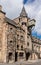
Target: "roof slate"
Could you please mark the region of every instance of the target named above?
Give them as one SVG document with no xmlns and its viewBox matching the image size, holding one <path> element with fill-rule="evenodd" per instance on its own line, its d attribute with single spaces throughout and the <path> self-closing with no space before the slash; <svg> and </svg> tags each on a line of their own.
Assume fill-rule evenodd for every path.
<svg viewBox="0 0 41 65">
<path fill-rule="evenodd" d="M 24 31 L 21 27 L 17 25 L 14 21 L 6 17 L 5 16 L 5 21 L 10 24 L 14 26 L 19 29 Z"/>
</svg>

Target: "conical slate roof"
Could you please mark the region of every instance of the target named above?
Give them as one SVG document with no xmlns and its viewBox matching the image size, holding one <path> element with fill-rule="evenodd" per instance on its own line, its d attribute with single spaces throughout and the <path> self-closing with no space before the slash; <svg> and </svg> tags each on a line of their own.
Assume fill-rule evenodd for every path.
<svg viewBox="0 0 41 65">
<path fill-rule="evenodd" d="M 23 6 L 20 16 L 28 17 L 27 16 L 27 14 L 25 10 L 24 6 Z"/>
</svg>

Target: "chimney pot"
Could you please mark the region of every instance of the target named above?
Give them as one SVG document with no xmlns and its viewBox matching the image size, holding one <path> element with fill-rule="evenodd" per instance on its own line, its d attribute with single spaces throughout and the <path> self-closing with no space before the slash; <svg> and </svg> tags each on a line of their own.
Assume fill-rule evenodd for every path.
<svg viewBox="0 0 41 65">
<path fill-rule="evenodd" d="M 0 10 L 2 10 L 2 6 L 0 4 Z"/>
</svg>

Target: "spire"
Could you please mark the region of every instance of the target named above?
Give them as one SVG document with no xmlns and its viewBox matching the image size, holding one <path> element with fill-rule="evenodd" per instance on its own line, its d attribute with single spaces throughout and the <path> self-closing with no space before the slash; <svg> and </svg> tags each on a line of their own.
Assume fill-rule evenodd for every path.
<svg viewBox="0 0 41 65">
<path fill-rule="evenodd" d="M 23 6 L 20 16 L 27 17 L 27 13 L 26 12 L 24 6 Z"/>
</svg>

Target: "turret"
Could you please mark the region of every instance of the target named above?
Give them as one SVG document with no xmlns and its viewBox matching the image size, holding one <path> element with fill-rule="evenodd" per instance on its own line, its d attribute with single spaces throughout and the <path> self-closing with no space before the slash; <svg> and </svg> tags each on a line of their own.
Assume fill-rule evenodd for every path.
<svg viewBox="0 0 41 65">
<path fill-rule="evenodd" d="M 27 26 L 30 33 L 31 33 L 32 29 L 35 25 L 36 20 L 34 19 L 30 20 L 32 19 L 28 19 Z"/>
<path fill-rule="evenodd" d="M 25 30 L 25 49 L 29 48 L 30 50 L 32 50 L 32 42 L 31 42 L 31 31 L 32 31 L 33 26 L 35 26 L 35 19 L 32 19 L 32 20 L 27 16 L 27 14 L 25 10 L 24 5 L 20 15 L 19 20 L 20 21 L 20 24 L 22 28 Z M 31 45 L 27 46 L 28 43 Z M 29 38 L 26 37 L 29 36 Z M 30 41 L 28 42 L 29 39 Z M 30 35 L 30 36 L 29 35 Z"/>
<path fill-rule="evenodd" d="M 20 25 L 23 29 L 25 32 L 24 39 L 25 37 L 25 47 L 27 47 L 27 24 L 26 26 L 27 20 L 27 14 L 25 10 L 24 5 L 20 14 L 19 21 L 20 21 Z"/>
<path fill-rule="evenodd" d="M 36 23 L 35 19 L 31 19 L 33 20 L 29 20 L 27 24 L 28 27 L 32 27 L 35 26 L 35 21 Z"/>
<path fill-rule="evenodd" d="M 19 17 L 20 25 L 22 26 L 26 26 L 27 18 L 27 14 L 25 10 L 24 5 L 23 7 Z"/>
</svg>

